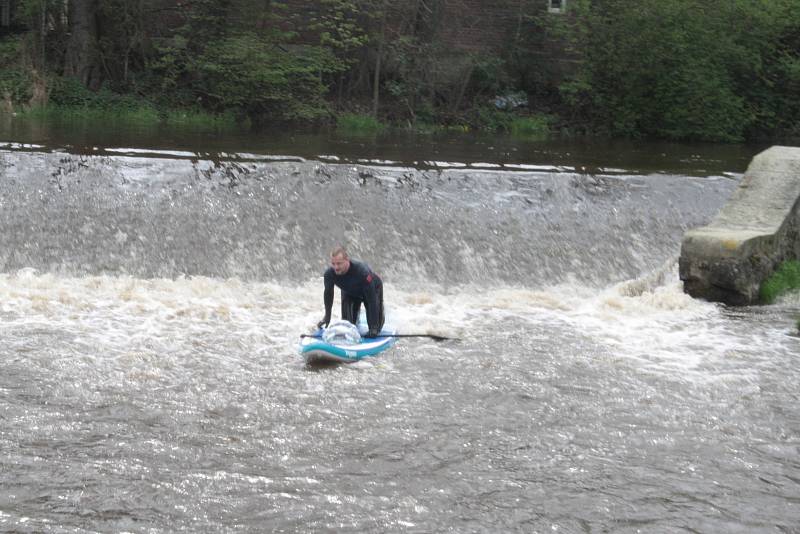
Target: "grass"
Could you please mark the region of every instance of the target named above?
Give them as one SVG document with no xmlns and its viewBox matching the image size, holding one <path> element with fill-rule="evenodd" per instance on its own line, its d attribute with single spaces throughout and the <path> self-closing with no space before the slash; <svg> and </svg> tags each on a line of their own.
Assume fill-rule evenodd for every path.
<svg viewBox="0 0 800 534">
<path fill-rule="evenodd" d="M 782 263 L 776 271 L 766 280 L 762 284 L 760 288 L 760 295 L 761 301 L 768 304 L 773 302 L 781 295 L 792 290 L 800 289 L 800 261 L 790 260 Z M 800 322 L 798 326 L 800 329 Z"/>
<path fill-rule="evenodd" d="M 135 107 L 126 107 L 54 105 L 49 105 L 45 107 L 37 107 L 21 110 L 18 115 L 28 118 L 62 121 L 112 122 L 140 126 L 154 126 L 163 125 L 185 127 L 202 130 L 217 130 L 221 128 L 234 128 L 238 126 L 236 118 L 232 113 L 220 114 L 214 114 L 190 109 L 161 112 L 154 107 L 143 105 Z"/>
<path fill-rule="evenodd" d="M 143 107 L 139 108 L 114 108 L 79 106 L 49 105 L 45 107 L 34 107 L 21 110 L 18 114 L 23 117 L 29 118 L 75 120 L 97 121 L 110 120 L 121 121 L 138 124 L 158 123 L 159 115 L 156 109 Z"/>
<path fill-rule="evenodd" d="M 379 121 L 375 118 L 369 115 L 350 113 L 346 113 L 337 117 L 337 129 L 343 133 L 351 135 L 372 135 L 377 134 L 385 130 L 387 126 Z"/>
<path fill-rule="evenodd" d="M 550 118 L 544 115 L 535 115 L 530 117 L 521 117 L 515 118 L 511 121 L 509 129 L 512 136 L 526 139 L 539 140 L 544 140 L 549 137 L 550 129 Z"/>
<path fill-rule="evenodd" d="M 199 129 L 206 129 L 235 128 L 241 126 L 238 122 L 236 117 L 233 113 L 213 114 L 197 110 L 175 110 L 167 112 L 164 118 L 164 122 L 169 125 L 188 127 Z"/>
<path fill-rule="evenodd" d="M 430 122 L 419 121 L 417 122 L 406 126 L 400 129 L 413 134 L 426 135 L 432 135 L 446 133 L 468 133 L 472 130 L 467 124 L 438 124 Z"/>
</svg>

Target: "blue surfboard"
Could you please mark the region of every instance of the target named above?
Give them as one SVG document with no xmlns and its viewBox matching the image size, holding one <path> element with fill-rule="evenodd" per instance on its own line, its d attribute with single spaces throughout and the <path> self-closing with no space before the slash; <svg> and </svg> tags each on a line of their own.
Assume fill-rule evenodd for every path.
<svg viewBox="0 0 800 534">
<path fill-rule="evenodd" d="M 398 338 L 392 336 L 397 333 L 395 329 L 384 327 L 377 338 L 363 338 L 357 343 L 340 342 L 332 343 L 325 342 L 322 338 L 324 330 L 320 328 L 312 334 L 304 336 L 300 341 L 299 352 L 307 362 L 330 362 L 351 363 L 376 356 L 392 346 Z"/>
</svg>

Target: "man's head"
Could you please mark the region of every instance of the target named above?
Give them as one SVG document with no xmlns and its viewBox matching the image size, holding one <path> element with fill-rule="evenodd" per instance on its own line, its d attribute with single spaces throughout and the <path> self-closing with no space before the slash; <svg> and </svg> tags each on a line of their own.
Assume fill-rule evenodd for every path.
<svg viewBox="0 0 800 534">
<path fill-rule="evenodd" d="M 346 250 L 343 246 L 336 246 L 331 252 L 331 265 L 337 275 L 343 275 L 349 270 L 350 262 L 348 254 Z"/>
</svg>

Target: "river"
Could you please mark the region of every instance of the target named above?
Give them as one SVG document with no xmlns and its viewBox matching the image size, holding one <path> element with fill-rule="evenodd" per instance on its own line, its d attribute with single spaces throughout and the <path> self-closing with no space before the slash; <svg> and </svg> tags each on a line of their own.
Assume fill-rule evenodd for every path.
<svg viewBox="0 0 800 534">
<path fill-rule="evenodd" d="M 681 291 L 676 262 L 684 230 L 708 222 L 736 187 L 753 149 L 630 145 L 616 152 L 547 143 L 419 140 L 388 150 L 389 140 L 352 144 L 349 151 L 313 135 L 200 147 L 185 143 L 95 140 L 77 144 L 16 132 L 0 142 L 0 530 L 11 532 L 795 532 L 800 521 L 800 456 L 798 295 L 791 295 L 770 306 L 734 308 L 692 299 Z M 309 368 L 297 354 L 298 337 L 322 316 L 321 275 L 329 248 L 340 241 L 382 274 L 389 321 L 403 333 L 440 334 L 456 340 L 406 339 L 372 362 Z"/>
</svg>

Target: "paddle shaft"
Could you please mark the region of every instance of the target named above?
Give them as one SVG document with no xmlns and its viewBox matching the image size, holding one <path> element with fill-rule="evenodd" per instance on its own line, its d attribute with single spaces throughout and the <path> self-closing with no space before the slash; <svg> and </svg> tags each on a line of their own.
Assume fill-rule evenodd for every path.
<svg viewBox="0 0 800 534">
<path fill-rule="evenodd" d="M 419 337 L 432 339 L 436 341 L 455 340 L 459 338 L 451 338 L 443 336 L 434 335 L 426 334 L 387 334 L 385 335 L 378 335 L 377 337 L 409 338 Z M 320 335 L 303 334 L 299 337 L 304 338 L 308 337 L 320 339 L 323 337 Z"/>
</svg>

